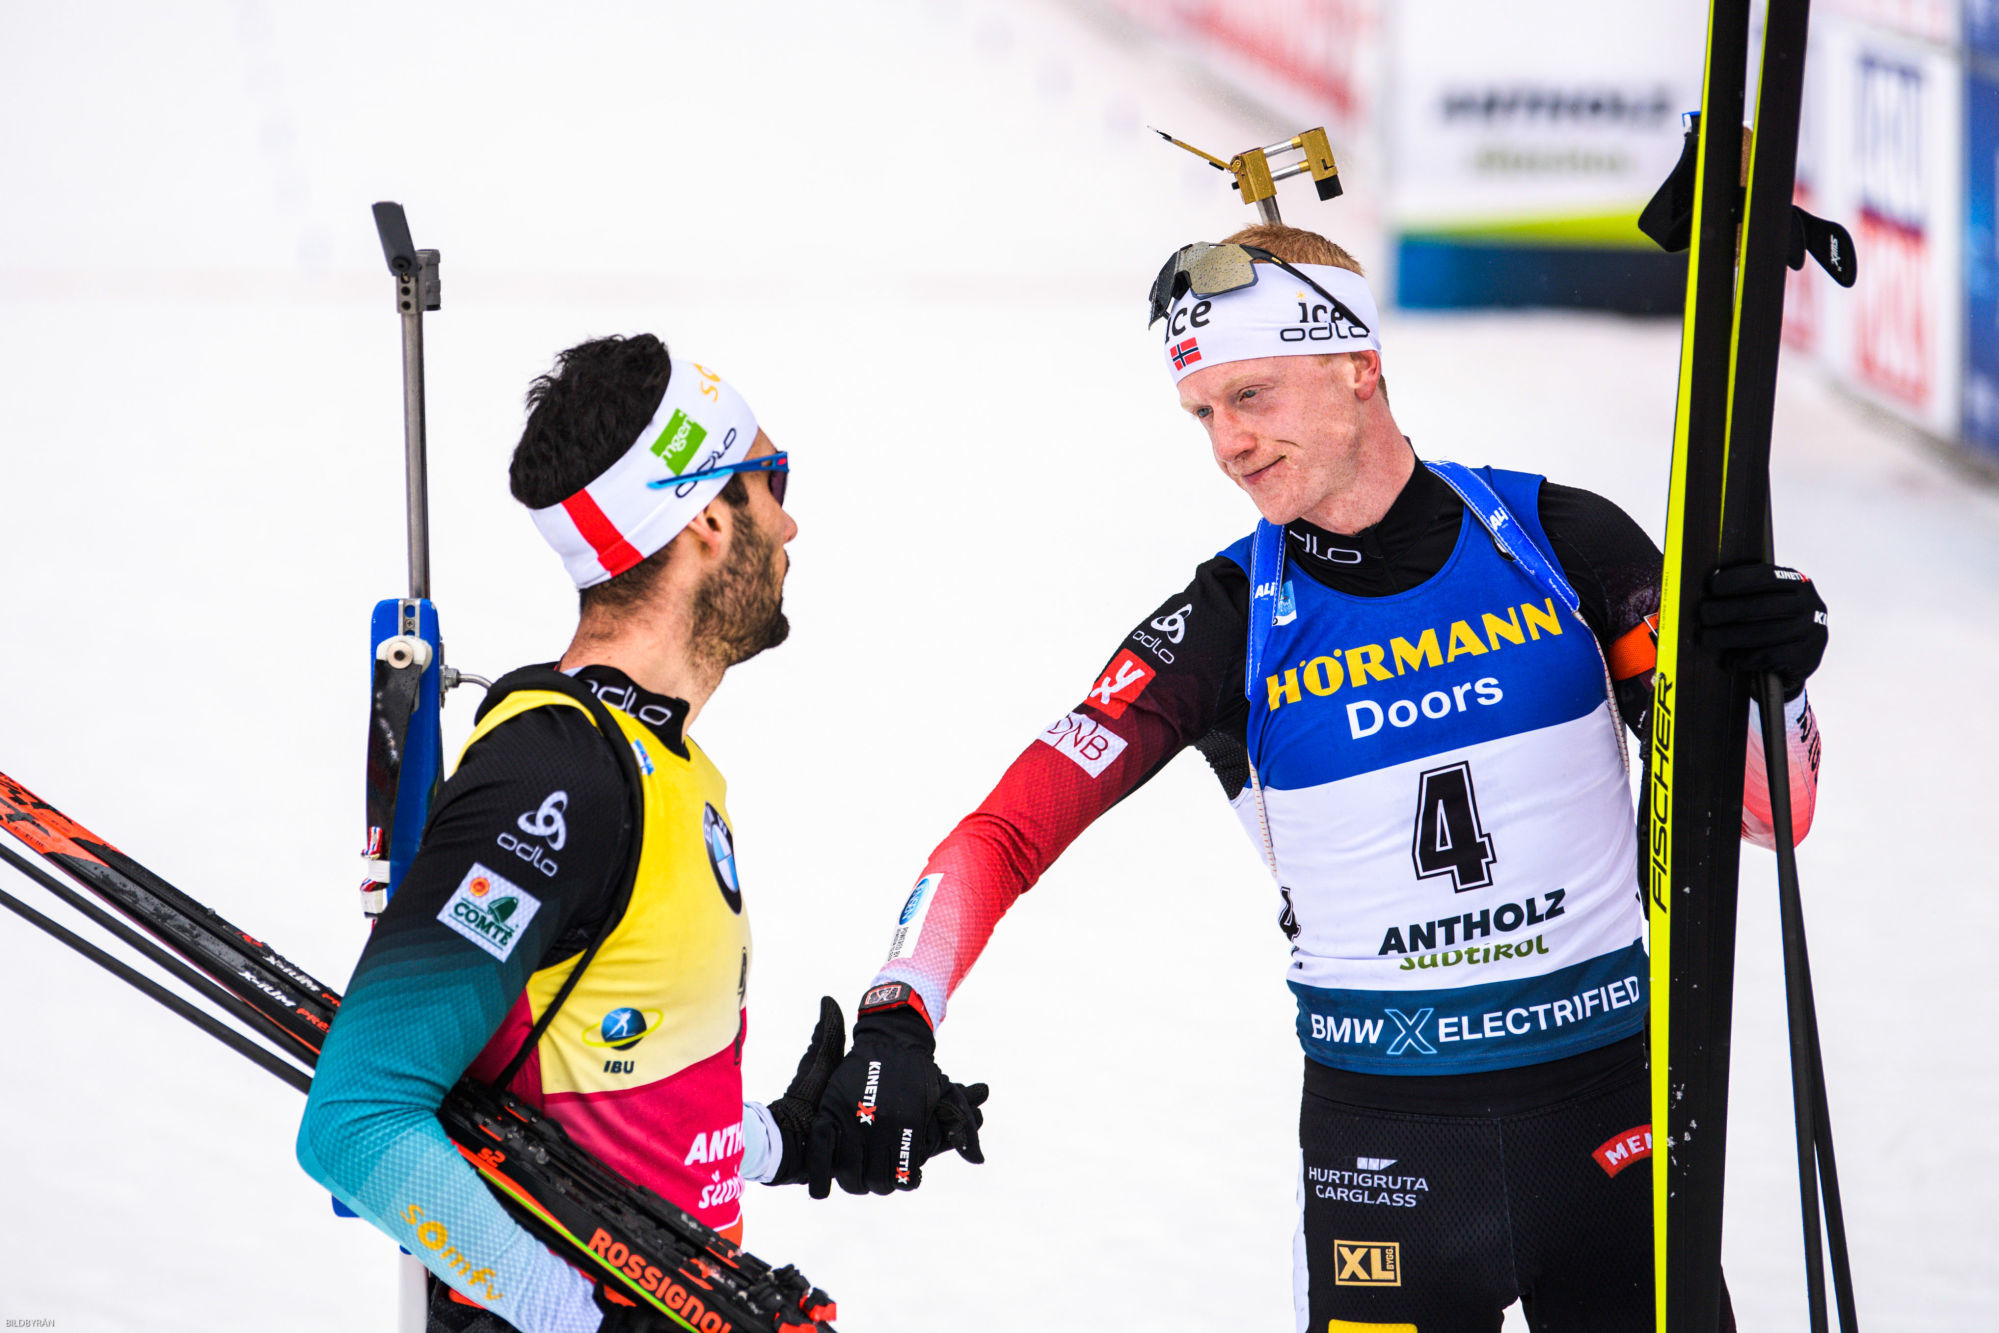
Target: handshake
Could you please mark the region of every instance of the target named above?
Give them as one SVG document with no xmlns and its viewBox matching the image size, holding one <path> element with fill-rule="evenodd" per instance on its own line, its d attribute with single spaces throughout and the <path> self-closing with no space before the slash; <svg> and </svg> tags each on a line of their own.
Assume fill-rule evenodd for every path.
<svg viewBox="0 0 1999 1333">
<path fill-rule="evenodd" d="M 948 1080 L 934 1063 L 935 1035 L 920 1009 L 909 1003 L 870 1004 L 879 994 L 871 991 L 854 1026 L 852 1050 L 847 1052 L 842 1011 L 831 997 L 822 997 L 820 1017 L 786 1094 L 766 1107 L 778 1129 L 783 1148 L 771 1184 L 807 1183 L 812 1198 L 827 1198 L 835 1180 L 845 1192 L 882 1194 L 918 1188 L 927 1159 L 953 1149 L 971 1163 L 984 1162 L 978 1136 L 988 1091 L 985 1084 L 962 1085 Z"/>
</svg>

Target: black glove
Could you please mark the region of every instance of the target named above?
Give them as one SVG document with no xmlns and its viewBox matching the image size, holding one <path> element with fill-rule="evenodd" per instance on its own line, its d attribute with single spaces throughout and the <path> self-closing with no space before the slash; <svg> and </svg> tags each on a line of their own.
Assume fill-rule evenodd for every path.
<svg viewBox="0 0 1999 1333">
<path fill-rule="evenodd" d="M 1782 683 L 1785 700 L 1795 699 L 1819 664 L 1828 642 L 1827 609 L 1809 578 L 1796 570 L 1765 564 L 1746 564 L 1716 570 L 1708 579 L 1706 593 L 1699 605 L 1702 645 L 1717 653 L 1724 669 L 1735 672 L 1774 672 Z"/>
<path fill-rule="evenodd" d="M 978 1137 L 988 1090 L 984 1084 L 965 1086 L 948 1081 L 934 1062 L 935 1036 L 925 1016 L 907 1000 L 906 986 L 870 991 L 869 1001 L 885 990 L 904 992 L 904 999 L 882 1006 L 865 1004 L 854 1028 L 853 1048 L 829 1080 L 812 1126 L 805 1170 L 812 1198 L 827 1198 L 836 1179 L 844 1192 L 885 1194 L 919 1187 L 925 1160 L 950 1149 L 976 1164 L 984 1161 Z"/>
<path fill-rule="evenodd" d="M 831 996 L 822 997 L 820 1015 L 795 1075 L 783 1096 L 766 1105 L 781 1134 L 782 1150 L 776 1176 L 768 1183 L 778 1186 L 805 1182 L 807 1148 L 816 1111 L 845 1049 L 845 1025 L 841 1009 Z"/>
</svg>

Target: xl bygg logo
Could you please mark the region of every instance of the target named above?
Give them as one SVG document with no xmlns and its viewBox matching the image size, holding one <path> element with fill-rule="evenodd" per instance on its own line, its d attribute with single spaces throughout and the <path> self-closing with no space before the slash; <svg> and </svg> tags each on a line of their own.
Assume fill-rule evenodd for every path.
<svg viewBox="0 0 1999 1333">
<path fill-rule="evenodd" d="M 1336 1275 L 1334 1284 L 1348 1286 L 1400 1286 L 1399 1242 L 1353 1242 L 1335 1240 Z"/>
<path fill-rule="evenodd" d="M 1120 718 L 1127 707 L 1136 700 L 1157 673 L 1129 650 L 1121 650 L 1114 658 L 1088 694 L 1086 701 L 1112 719 Z"/>
</svg>

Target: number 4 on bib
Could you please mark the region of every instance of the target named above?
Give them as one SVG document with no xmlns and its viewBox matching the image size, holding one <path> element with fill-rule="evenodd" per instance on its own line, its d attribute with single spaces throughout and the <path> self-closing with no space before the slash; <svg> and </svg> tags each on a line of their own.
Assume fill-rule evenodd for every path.
<svg viewBox="0 0 1999 1333">
<path fill-rule="evenodd" d="M 1413 846 L 1414 871 L 1419 879 L 1449 874 L 1457 892 L 1490 886 L 1493 882 L 1490 866 L 1496 859 L 1492 838 L 1481 827 L 1468 761 L 1422 773 Z"/>
</svg>

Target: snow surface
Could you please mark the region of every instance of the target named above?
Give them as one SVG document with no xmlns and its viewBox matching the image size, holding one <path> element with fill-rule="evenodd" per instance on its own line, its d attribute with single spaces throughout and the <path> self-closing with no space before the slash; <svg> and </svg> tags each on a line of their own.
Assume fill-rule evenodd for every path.
<svg viewBox="0 0 1999 1333">
<path fill-rule="evenodd" d="M 857 6 L 229 4 L 10 5 L 0 15 L 0 397 L 8 420 L 0 547 L 11 611 L 0 657 L 0 767 L 328 980 L 343 982 L 365 933 L 355 903 L 368 608 L 404 589 L 397 328 L 366 205 L 403 200 L 419 243 L 443 249 L 444 310 L 429 322 L 434 583 L 453 662 L 487 675 L 559 652 L 571 623 L 571 590 L 504 488 L 523 390 L 557 350 L 589 335 L 652 328 L 735 379 L 796 465 L 792 643 L 732 675 L 697 730 L 727 773 L 758 936 L 748 1087 L 776 1095 L 824 992 L 852 1002 L 926 853 L 1026 741 L 1070 706 L 1130 623 L 1251 521 L 1167 391 L 1140 297 L 1167 250 L 1245 219 L 1215 174 L 1146 134 L 1146 122 L 1222 150 L 1294 130 L 1218 94 L 1173 54 L 1041 4 L 896 0 Z M 752 1194 L 749 1242 L 825 1284 L 851 1329 L 1288 1328 L 1298 1062 L 1274 894 L 1199 759 L 1184 758 L 1084 838 L 1003 925 L 944 1029 L 945 1067 L 992 1085 L 985 1168 L 939 1162 L 917 1195 L 813 1203 L 799 1190 Z M 1780 550 L 1820 580 L 1834 612 L 1833 651 L 1813 686 L 1828 740 L 1817 828 L 1800 853 L 1862 1315 L 1872 1329 L 1990 1329 L 1999 1287 L 1990 940 L 1999 916 L 1982 842 L 1999 720 L 1960 684 L 1999 656 L 1999 499 L 1803 376 L 1784 381 L 1775 464 Z M 0 923 L 0 1314 L 72 1331 L 391 1329 L 395 1252 L 365 1224 L 338 1220 L 291 1159 L 298 1096 L 9 916 Z M 1678 349 L 1673 326 L 1592 316 L 1389 317 L 1387 363 L 1399 419 L 1425 452 L 1539 470 L 1599 490 L 1659 532 Z M 1745 1330 L 1804 1325 L 1772 859 L 1746 854 L 1730 1149 L 1727 1268 Z M 1349 164 L 1349 198 L 1324 208 L 1287 196 L 1293 217 L 1379 254 L 1368 173 Z M 446 719 L 462 738 L 474 701 L 458 697 Z"/>
</svg>

